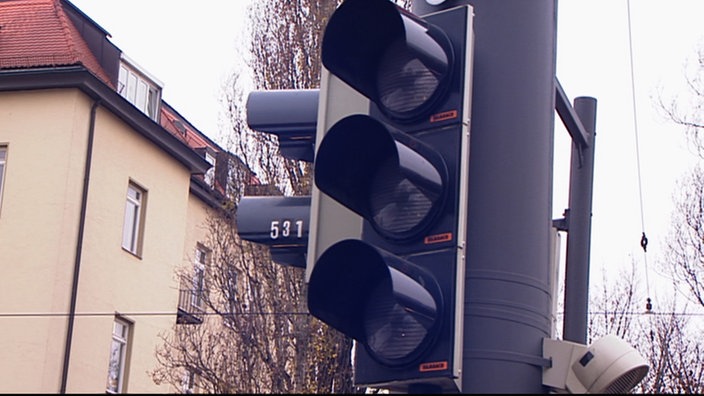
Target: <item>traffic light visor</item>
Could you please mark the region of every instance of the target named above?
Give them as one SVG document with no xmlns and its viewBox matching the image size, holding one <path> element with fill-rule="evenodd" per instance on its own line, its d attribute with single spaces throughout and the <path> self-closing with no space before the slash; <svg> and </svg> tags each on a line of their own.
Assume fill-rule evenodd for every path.
<svg viewBox="0 0 704 396">
<path fill-rule="evenodd" d="M 406 365 L 426 349 L 433 341 L 442 308 L 442 299 L 439 287 L 433 277 L 418 267 L 390 253 L 361 241 L 348 239 L 331 246 L 319 259 L 310 277 L 308 304 L 311 314 L 363 344 L 374 358 L 387 365 Z"/>
<path fill-rule="evenodd" d="M 443 160 L 434 150 L 405 134 L 392 131 L 380 122 L 365 115 L 354 115 L 342 119 L 329 130 L 320 145 L 315 163 L 315 182 L 319 189 L 366 219 L 381 235 L 391 240 L 404 240 L 416 237 L 432 224 L 443 205 L 447 175 L 447 170 Z"/>
<path fill-rule="evenodd" d="M 453 61 L 453 53 L 451 43 L 443 31 L 388 1 L 346 0 L 331 17 L 324 34 L 321 57 L 325 67 L 349 85 L 376 103 L 387 116 L 398 121 L 414 121 L 432 109 L 437 99 L 442 98 L 447 90 Z"/>
</svg>

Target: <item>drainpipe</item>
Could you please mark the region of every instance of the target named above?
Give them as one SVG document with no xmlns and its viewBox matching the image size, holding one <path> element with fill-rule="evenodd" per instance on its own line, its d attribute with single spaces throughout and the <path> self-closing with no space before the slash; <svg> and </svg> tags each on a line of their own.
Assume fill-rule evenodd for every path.
<svg viewBox="0 0 704 396">
<path fill-rule="evenodd" d="M 82 248 L 86 217 L 87 200 L 90 176 L 94 136 L 96 113 L 98 107 L 102 101 L 96 100 L 92 106 L 90 116 L 86 154 L 82 195 L 76 246 L 72 287 L 67 329 L 60 393 L 65 395 L 66 391 L 74 324 L 76 314 L 76 309 L 79 277 L 82 254 Z"/>
</svg>

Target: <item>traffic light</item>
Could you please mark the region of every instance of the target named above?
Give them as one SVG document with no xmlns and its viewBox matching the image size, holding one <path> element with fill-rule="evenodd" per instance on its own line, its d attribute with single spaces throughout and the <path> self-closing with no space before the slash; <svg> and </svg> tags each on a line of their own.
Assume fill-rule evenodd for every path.
<svg viewBox="0 0 704 396">
<path fill-rule="evenodd" d="M 276 134 L 278 138 L 281 155 L 286 158 L 309 162 L 313 162 L 314 148 L 314 141 L 316 130 L 319 89 L 283 90 L 266 90 L 250 92 L 246 105 L 248 126 L 252 129 L 257 131 Z"/>
<path fill-rule="evenodd" d="M 311 314 L 355 340 L 354 380 L 356 385 L 381 388 L 402 392 L 461 392 L 462 339 L 469 158 L 469 128 L 473 54 L 472 6 L 464 5 L 419 17 L 386 0 L 345 0 L 330 18 L 323 36 L 322 61 L 327 71 L 370 100 L 369 111 L 364 114 L 349 114 L 327 129 L 316 150 L 314 169 L 316 188 L 363 219 L 361 238 L 344 239 L 333 244 L 317 257 L 309 279 L 308 306 Z"/>
<path fill-rule="evenodd" d="M 272 260 L 282 265 L 305 268 L 311 203 L 311 196 L 243 196 L 238 205 L 236 219 L 239 236 L 244 240 L 269 246 Z M 277 135 L 281 155 L 286 158 L 308 162 L 313 162 L 319 93 L 319 89 L 305 89 L 301 90 L 274 90 L 254 91 L 249 94 L 246 106 L 248 126 L 254 130 Z"/>
<path fill-rule="evenodd" d="M 237 209 L 236 221 L 239 236 L 244 240 L 269 246 L 272 260 L 278 264 L 296 267 L 305 268 L 310 211 L 310 196 L 295 196 L 291 197 L 277 196 L 246 196 L 241 199 Z"/>
</svg>

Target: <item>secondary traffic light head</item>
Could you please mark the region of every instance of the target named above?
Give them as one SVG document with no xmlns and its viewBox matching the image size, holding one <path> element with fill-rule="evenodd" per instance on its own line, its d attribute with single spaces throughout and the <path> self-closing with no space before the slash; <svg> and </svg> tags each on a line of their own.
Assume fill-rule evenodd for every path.
<svg viewBox="0 0 704 396">
<path fill-rule="evenodd" d="M 330 126 L 318 140 L 314 165 L 315 187 L 363 219 L 361 239 L 345 239 L 332 244 L 315 261 L 309 281 L 308 307 L 314 316 L 356 340 L 355 384 L 397 391 L 461 391 L 462 317 L 464 294 L 464 254 L 466 223 L 472 47 L 471 7 L 466 5 L 420 18 L 385 0 L 346 0 L 331 17 L 324 34 L 321 57 L 326 70 L 369 99 L 370 107 L 365 114 L 349 113 Z"/>
<path fill-rule="evenodd" d="M 274 90 L 254 91 L 249 94 L 246 106 L 248 126 L 254 130 L 277 135 L 279 142 L 279 149 L 283 157 L 300 161 L 313 162 L 319 90 L 315 89 L 301 89 L 299 90 Z"/>
<path fill-rule="evenodd" d="M 307 247 L 311 200 L 310 196 L 285 197 L 281 196 L 245 196 L 240 200 L 237 210 L 236 219 L 238 234 L 241 239 L 260 244 L 269 246 L 273 261 L 283 265 L 305 268 L 305 254 Z"/>
<path fill-rule="evenodd" d="M 311 201 L 311 196 L 284 197 L 280 196 L 244 196 L 238 205 L 236 218 L 240 237 L 245 240 L 269 246 L 273 260 L 279 264 L 305 268 Z M 304 89 L 300 90 L 273 90 L 255 91 L 250 93 L 246 105 L 248 126 L 254 130 L 277 135 L 281 154 L 286 158 L 309 162 L 313 162 L 319 90 L 315 89 Z"/>
</svg>

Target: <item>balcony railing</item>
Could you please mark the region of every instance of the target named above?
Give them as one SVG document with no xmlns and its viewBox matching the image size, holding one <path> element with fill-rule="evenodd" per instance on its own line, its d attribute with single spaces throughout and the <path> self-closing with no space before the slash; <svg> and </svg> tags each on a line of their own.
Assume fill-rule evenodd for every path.
<svg viewBox="0 0 704 396">
<path fill-rule="evenodd" d="M 177 323 L 182 324 L 198 324 L 202 323 L 205 310 L 204 307 L 203 294 L 203 290 L 185 289 L 181 289 L 179 293 Z"/>
</svg>

